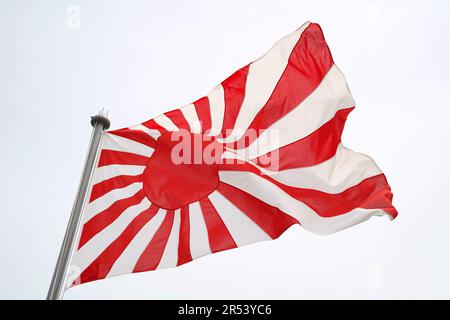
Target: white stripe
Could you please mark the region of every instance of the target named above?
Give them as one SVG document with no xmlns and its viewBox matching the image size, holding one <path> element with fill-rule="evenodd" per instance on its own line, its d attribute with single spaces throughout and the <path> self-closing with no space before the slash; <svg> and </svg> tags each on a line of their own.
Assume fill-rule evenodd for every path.
<svg viewBox="0 0 450 320">
<path fill-rule="evenodd" d="M 154 236 L 156 232 L 163 222 L 166 211 L 161 209 L 136 235 L 127 247 L 116 261 L 109 272 L 107 277 L 109 277 L 121 274 L 132 273 L 141 255 L 151 240 Z"/>
<path fill-rule="evenodd" d="M 164 128 L 168 131 L 178 131 L 179 129 L 173 122 L 173 121 L 164 114 L 161 115 L 155 118 L 154 119 L 155 122 Z"/>
<path fill-rule="evenodd" d="M 288 63 L 289 57 L 295 46 L 299 40 L 302 33 L 311 23 L 307 22 L 294 32 L 278 41 L 263 57 L 250 64 L 246 83 L 245 94 L 243 102 L 236 120 L 235 127 L 229 136 L 222 141 L 227 142 L 232 142 L 238 140 L 249 126 L 257 114 L 264 106 L 269 99 L 275 87 L 282 75 Z"/>
<path fill-rule="evenodd" d="M 201 133 L 201 124 L 196 111 L 194 104 L 190 104 L 181 108 L 180 109 L 182 113 L 189 125 L 192 133 Z"/>
<path fill-rule="evenodd" d="M 215 191 L 208 196 L 226 226 L 237 246 L 242 246 L 259 241 L 268 240 L 272 238 L 252 220 L 227 199 L 218 192 Z"/>
<path fill-rule="evenodd" d="M 72 261 L 72 265 L 78 267 L 81 273 L 120 235 L 135 217 L 150 206 L 150 203 L 145 197 L 141 203 L 128 208 L 112 223 L 107 227 L 98 233 L 78 250 L 74 254 Z"/>
<path fill-rule="evenodd" d="M 249 147 L 238 151 L 242 155 L 248 159 L 252 159 L 289 144 L 307 136 L 315 131 L 328 121 L 333 118 L 336 112 L 341 109 L 353 107 L 355 103 L 348 88 L 346 81 L 343 75 L 337 67 L 333 66 L 313 93 L 298 106 L 262 133 L 257 140 L 252 143 Z M 275 132 L 278 139 L 270 138 Z"/>
<path fill-rule="evenodd" d="M 142 131 L 146 133 L 150 136 L 155 139 L 159 139 L 158 138 L 161 134 L 158 130 L 154 129 L 150 129 L 141 124 L 137 124 L 139 125 L 136 125 L 128 128 L 131 130 L 135 130 Z"/>
<path fill-rule="evenodd" d="M 377 209 L 363 209 L 359 208 L 335 217 L 324 218 L 320 216 L 307 206 L 289 195 L 275 185 L 261 177 L 248 172 L 243 172 L 219 171 L 220 180 L 238 188 L 248 193 L 270 205 L 274 206 L 298 220 L 304 228 L 314 233 L 323 235 L 333 233 L 364 221 L 375 215 L 385 215 L 389 216 L 387 212 Z"/>
<path fill-rule="evenodd" d="M 169 237 L 162 256 L 157 268 L 158 269 L 173 267 L 177 267 L 178 257 L 179 234 L 180 226 L 180 209 L 175 210 L 173 223 Z"/>
<path fill-rule="evenodd" d="M 137 182 L 127 186 L 123 188 L 113 190 L 107 193 L 101 197 L 96 199 L 92 202 L 86 205 L 86 207 L 83 213 L 83 222 L 87 222 L 89 220 L 94 216 L 99 213 L 105 210 L 118 200 L 124 199 L 130 197 L 135 194 L 142 189 L 142 182 Z"/>
<path fill-rule="evenodd" d="M 107 149 L 108 150 L 114 150 L 119 151 L 128 152 L 149 157 L 153 154 L 154 149 L 133 140 L 125 138 L 112 134 L 105 132 L 102 142 L 101 149 L 103 150 Z"/>
<path fill-rule="evenodd" d="M 383 173 L 373 160 L 366 155 L 352 151 L 339 144 L 335 156 L 317 165 L 299 168 L 288 169 L 280 171 L 270 171 L 244 159 L 242 156 L 230 151 L 225 151 L 222 156 L 226 164 L 231 160 L 242 160 L 257 168 L 265 175 L 269 176 L 281 183 L 289 186 L 301 188 L 313 189 L 333 194 L 339 193 L 358 184 L 364 180 L 371 177 Z"/>
<path fill-rule="evenodd" d="M 295 187 L 313 189 L 329 193 L 339 193 L 358 184 L 364 180 L 371 177 L 383 173 L 371 158 L 363 154 L 351 151 L 340 144 L 335 155 L 328 160 L 318 165 L 301 168 L 289 169 L 277 172 L 265 172 L 271 177 L 280 182 L 286 185 Z"/>
<path fill-rule="evenodd" d="M 211 123 L 211 127 L 210 131 L 207 135 L 211 136 L 215 136 L 220 134 L 222 129 L 225 109 L 224 91 L 222 85 L 219 84 L 210 92 L 208 96 L 210 107 Z"/>
<path fill-rule="evenodd" d="M 189 205 L 190 234 L 190 249 L 192 258 L 195 259 L 200 257 L 211 253 L 206 224 L 200 207 L 198 201 Z"/>
<path fill-rule="evenodd" d="M 133 176 L 137 175 L 142 174 L 145 169 L 145 166 L 131 165 L 111 165 L 107 166 L 100 167 L 95 169 L 92 180 L 92 185 L 96 184 L 103 181 L 117 176 L 124 175 L 129 175 Z"/>
</svg>

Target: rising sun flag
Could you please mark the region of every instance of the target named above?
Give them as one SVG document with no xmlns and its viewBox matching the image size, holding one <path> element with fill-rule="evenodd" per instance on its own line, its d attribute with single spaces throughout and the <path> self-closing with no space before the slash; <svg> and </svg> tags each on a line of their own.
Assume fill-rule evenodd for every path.
<svg viewBox="0 0 450 320">
<path fill-rule="evenodd" d="M 75 274 L 68 285 L 75 285 L 118 275 L 179 266 L 205 255 L 235 248 L 259 241 L 275 239 L 295 223 L 316 234 L 330 234 L 367 220 L 374 215 L 394 218 L 398 215 L 392 204 L 392 193 L 385 176 L 370 157 L 351 151 L 342 145 L 341 136 L 347 117 L 355 105 L 343 74 L 335 64 L 320 27 L 314 23 L 307 23 L 277 42 L 264 56 L 238 70 L 217 86 L 206 97 L 137 125 L 122 129 L 103 132 L 83 207 L 70 265 Z"/>
</svg>

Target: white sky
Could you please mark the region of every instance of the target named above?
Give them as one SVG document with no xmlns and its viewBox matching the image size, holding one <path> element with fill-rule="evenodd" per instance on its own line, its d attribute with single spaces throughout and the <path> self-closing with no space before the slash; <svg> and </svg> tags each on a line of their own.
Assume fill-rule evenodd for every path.
<svg viewBox="0 0 450 320">
<path fill-rule="evenodd" d="M 448 205 L 450 170 L 450 61 L 450 4 L 446 1 L 192 1 L 11 1 L 0 0 L 0 162 L 0 298 L 45 298 L 77 187 L 91 130 L 88 118 L 102 107 L 109 110 L 113 128 L 131 125 L 196 100 L 237 69 L 265 53 L 273 43 L 308 20 L 320 23 L 337 64 L 345 74 L 358 106 L 349 117 L 343 137 L 344 144 L 351 149 L 369 154 L 385 172 L 394 192 L 394 202 L 400 214 L 395 223 L 381 217 L 328 237 L 315 236 L 295 225 L 279 239 L 205 257 L 178 268 L 118 277 L 76 287 L 65 294 L 67 299 L 94 298 L 211 298 L 450 298 L 450 210 Z"/>
</svg>

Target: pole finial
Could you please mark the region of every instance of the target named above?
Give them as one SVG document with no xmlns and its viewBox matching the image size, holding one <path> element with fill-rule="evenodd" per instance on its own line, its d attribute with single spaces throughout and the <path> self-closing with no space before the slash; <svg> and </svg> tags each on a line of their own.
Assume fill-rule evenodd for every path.
<svg viewBox="0 0 450 320">
<path fill-rule="evenodd" d="M 107 130 L 110 126 L 110 120 L 107 118 L 108 112 L 104 113 L 104 109 L 103 109 L 96 115 L 91 117 L 91 124 L 94 128 L 95 126 L 95 125 L 99 124 L 103 125 L 104 130 Z"/>
</svg>

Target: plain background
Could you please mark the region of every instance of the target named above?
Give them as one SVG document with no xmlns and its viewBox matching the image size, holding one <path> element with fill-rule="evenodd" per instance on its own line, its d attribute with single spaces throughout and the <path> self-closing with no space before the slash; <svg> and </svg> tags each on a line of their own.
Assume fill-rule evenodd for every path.
<svg viewBox="0 0 450 320">
<path fill-rule="evenodd" d="M 337 64 L 345 74 L 358 106 L 349 117 L 343 137 L 345 146 L 372 156 L 386 174 L 394 192 L 394 203 L 401 214 L 393 223 L 385 218 L 377 218 L 327 237 L 312 235 L 298 226 L 291 228 L 279 239 L 205 257 L 178 268 L 118 277 L 73 288 L 65 294 L 67 299 L 120 298 L 170 299 L 175 298 L 245 298 L 250 299 L 309 298 L 450 298 L 450 211 L 449 206 L 450 122 L 450 5 L 448 1 L 235 1 L 40 1 L 0 0 L 0 7 L 0 175 L 0 299 L 45 298 L 77 187 L 91 130 L 89 117 L 103 107 L 108 110 L 113 128 L 129 126 L 196 100 L 237 69 L 265 53 L 276 41 L 308 20 L 320 23 Z"/>
</svg>

